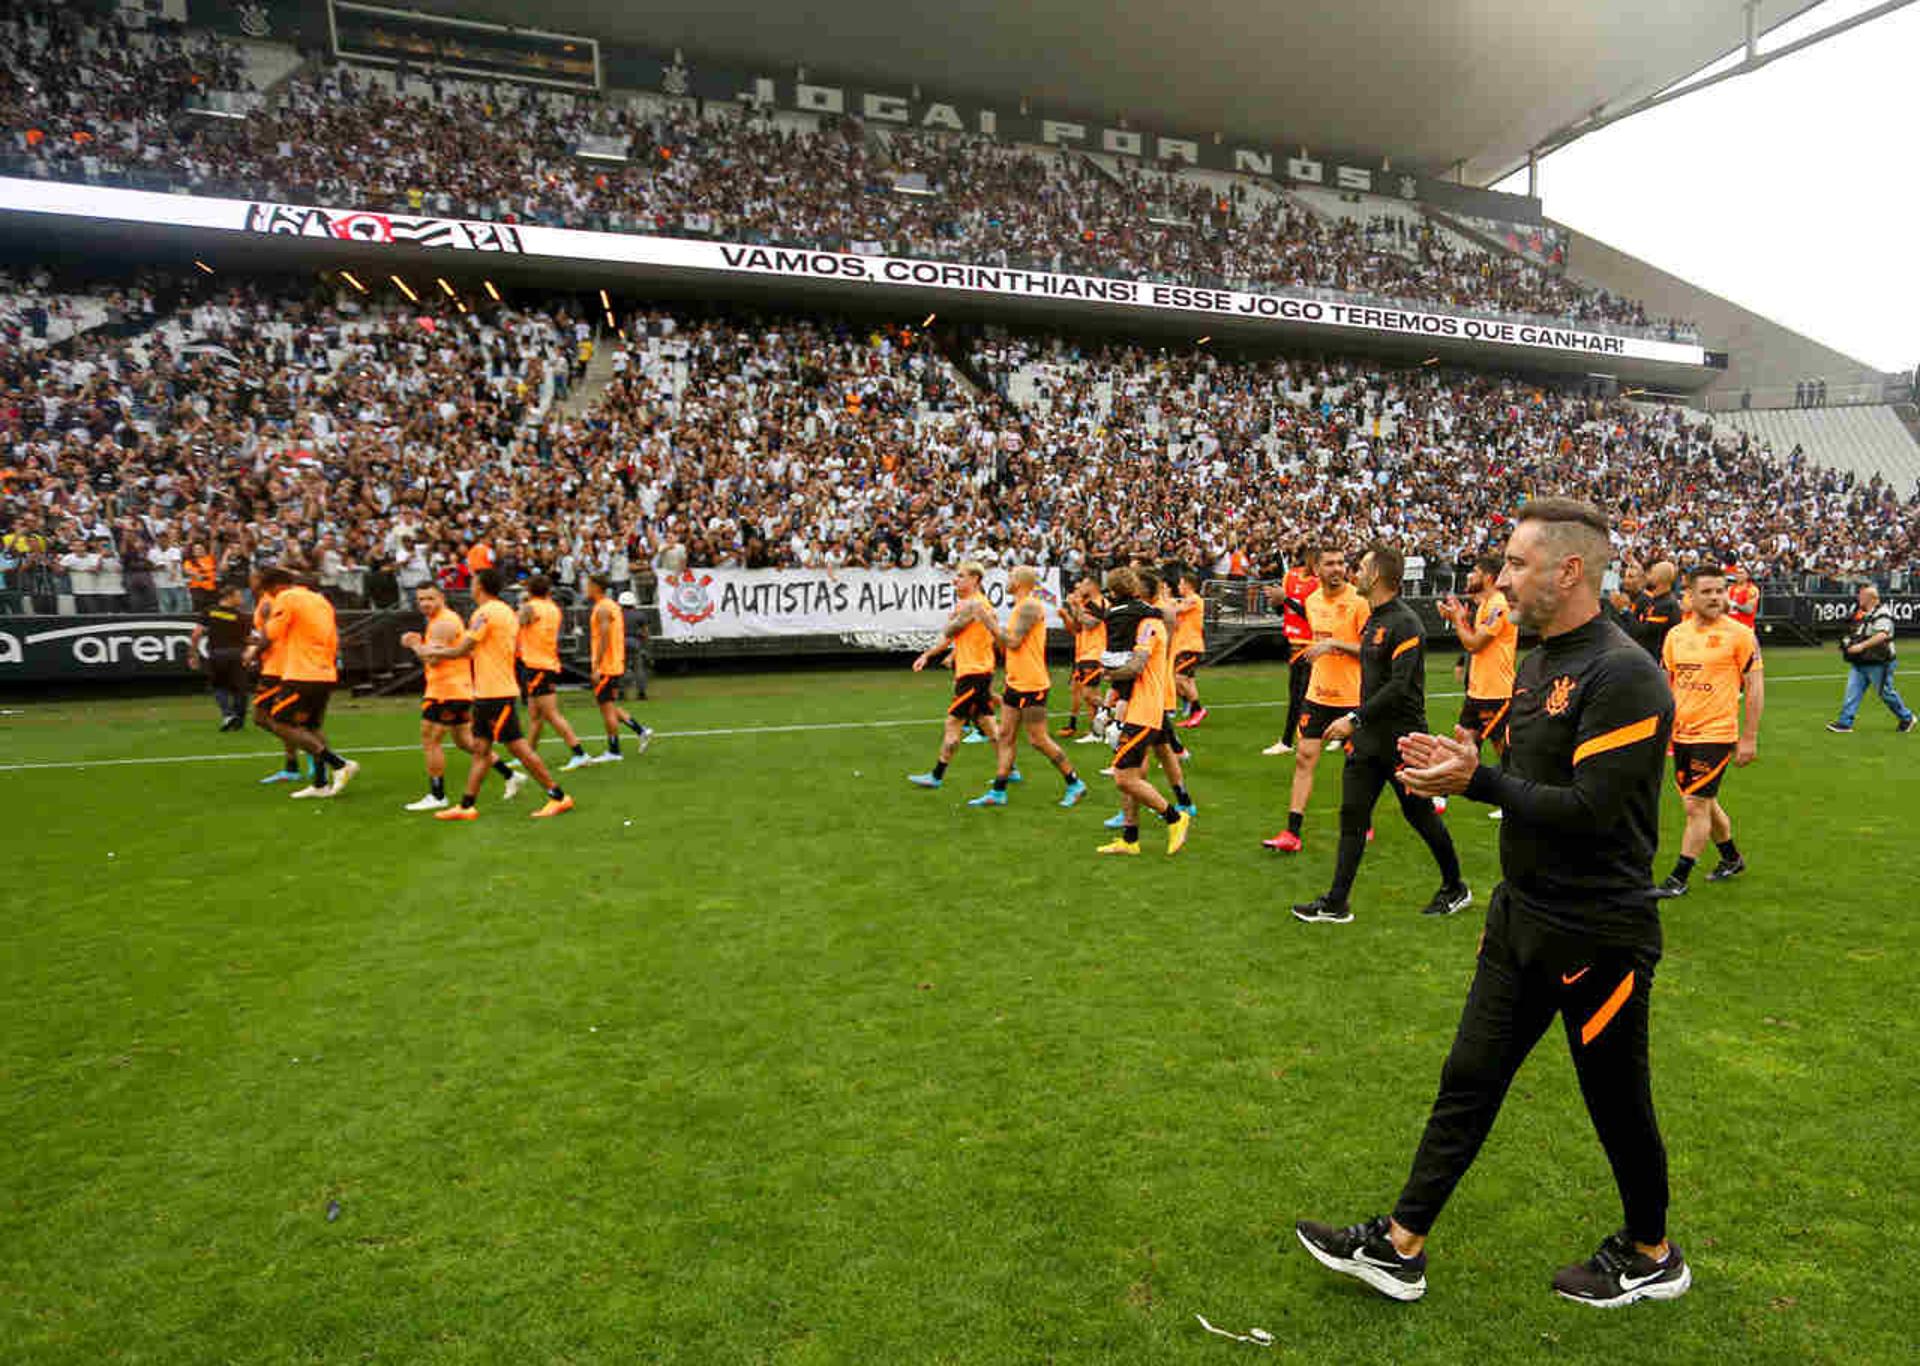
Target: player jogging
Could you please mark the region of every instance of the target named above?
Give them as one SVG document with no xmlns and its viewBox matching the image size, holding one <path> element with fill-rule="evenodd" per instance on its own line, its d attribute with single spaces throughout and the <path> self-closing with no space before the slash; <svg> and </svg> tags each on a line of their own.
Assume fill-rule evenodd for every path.
<svg viewBox="0 0 1920 1366">
<path fill-rule="evenodd" d="M 1104 605 L 1096 578 L 1089 575 L 1079 582 L 1061 604 L 1061 616 L 1074 637 L 1074 658 L 1071 675 L 1072 702 L 1069 718 L 1057 733 L 1062 736 L 1074 736 L 1083 704 L 1089 719 L 1089 733 L 1075 742 L 1082 744 L 1099 743 L 1100 737 L 1093 733 L 1093 723 L 1102 690 L 1100 656 L 1105 652 L 1107 635 L 1104 617 Z"/>
<path fill-rule="evenodd" d="M 1426 1237 L 1488 1137 L 1517 1071 L 1556 1015 L 1561 1017 L 1581 1092 L 1624 1205 L 1624 1228 L 1607 1235 L 1589 1260 L 1563 1267 L 1552 1279 L 1556 1294 L 1596 1308 L 1681 1296 L 1691 1286 L 1691 1269 L 1667 1236 L 1668 1163 L 1652 1103 L 1648 1007 L 1662 936 L 1649 873 L 1658 834 L 1663 755 L 1674 707 L 1665 679 L 1651 658 L 1600 612 L 1599 591 L 1611 550 L 1605 516 L 1589 503 L 1541 498 L 1520 508 L 1500 582 L 1522 624 L 1542 638 L 1518 669 L 1507 751 L 1497 769 L 1484 765 L 1472 735 L 1408 735 L 1399 743 L 1402 782 L 1416 795 L 1460 794 L 1505 808 L 1500 844 L 1503 880 L 1493 894 L 1472 982 L 1423 1135 L 1394 1211 L 1344 1228 L 1301 1220 L 1296 1236 L 1318 1261 L 1402 1302 L 1426 1293 Z"/>
<path fill-rule="evenodd" d="M 1324 895 L 1291 908 L 1295 918 L 1308 923 L 1347 923 L 1354 919 L 1348 899 L 1363 856 L 1373 811 L 1384 788 L 1395 781 L 1399 737 L 1426 731 L 1424 629 L 1418 615 L 1399 597 L 1404 570 L 1403 554 L 1384 543 L 1375 543 L 1362 557 L 1355 583 L 1371 607 L 1361 646 L 1361 705 L 1323 728 L 1322 741 L 1328 744 L 1352 743 L 1343 769 L 1338 854 L 1332 883 Z M 1408 793 L 1395 784 L 1403 817 L 1425 842 L 1440 871 L 1441 885 L 1422 913 L 1426 915 L 1452 915 L 1472 902 L 1452 841 L 1431 800 Z"/>
<path fill-rule="evenodd" d="M 282 768 L 258 780 L 261 785 L 299 781 L 302 777 L 299 759 L 300 751 L 291 740 L 280 737 L 270 721 L 271 708 L 280 694 L 282 662 L 285 651 L 283 645 L 268 638 L 266 627 L 272 612 L 276 589 L 267 587 L 265 571 L 255 571 L 250 578 L 250 587 L 255 596 L 252 637 L 245 659 L 259 668 L 253 695 L 254 719 L 259 728 L 282 739 L 284 755 Z M 275 583 L 283 581 L 276 575 Z M 291 582 L 290 574 L 284 581 Z"/>
<path fill-rule="evenodd" d="M 268 710 L 267 723 L 278 736 L 314 757 L 314 782 L 290 795 L 296 799 L 332 798 L 358 774 L 359 765 L 332 751 L 322 730 L 329 697 L 337 678 L 337 629 L 334 608 L 319 592 L 295 583 L 288 570 L 276 568 L 262 573 L 262 585 L 273 592 L 273 608 L 265 629 L 270 641 L 281 646 L 281 682 Z"/>
<path fill-rule="evenodd" d="M 1208 714 L 1198 696 L 1196 671 L 1205 654 L 1204 616 L 1205 606 L 1198 580 L 1193 571 L 1184 569 L 1178 573 L 1178 593 L 1174 605 L 1175 619 L 1172 638 L 1174 681 L 1177 695 L 1185 704 L 1185 716 L 1179 723 L 1184 729 L 1199 726 Z"/>
<path fill-rule="evenodd" d="M 557 653 L 562 611 L 551 599 L 551 582 L 545 575 L 533 574 L 525 581 L 526 596 L 518 614 L 519 625 L 517 675 L 529 709 L 528 743 L 537 749 L 543 724 L 551 723 L 572 754 L 563 769 L 572 770 L 594 763 L 558 706 L 557 687 L 561 666 Z"/>
<path fill-rule="evenodd" d="M 1468 592 L 1474 603 L 1471 609 L 1451 595 L 1439 605 L 1440 614 L 1449 622 L 1469 661 L 1465 697 L 1457 724 L 1500 753 L 1506 748 L 1505 725 L 1510 711 L 1519 636 L 1506 598 L 1496 585 L 1503 562 L 1499 555 L 1482 555 L 1469 571 Z M 1436 799 L 1436 809 L 1445 810 L 1445 798 Z M 1488 814 L 1496 820 L 1502 815 L 1497 808 Z"/>
<path fill-rule="evenodd" d="M 992 726 L 992 690 L 997 622 L 982 590 L 984 567 L 976 561 L 965 561 L 956 568 L 953 580 L 956 602 L 939 641 L 914 659 L 912 671 L 921 672 L 938 656 L 952 649 L 955 693 L 946 714 L 936 764 L 926 773 L 908 775 L 909 783 L 934 790 L 942 786 L 946 769 L 968 723 L 977 721 L 983 730 Z M 1007 775 L 1009 781 L 1016 781 L 1017 770 Z"/>
<path fill-rule="evenodd" d="M 1004 630 L 995 622 L 993 636 L 1006 655 L 1005 687 L 998 720 L 997 771 L 990 790 L 966 803 L 973 808 L 1007 805 L 1007 787 L 1012 778 L 1019 735 L 1023 729 L 1030 744 L 1054 765 L 1067 785 L 1058 805 L 1072 808 L 1088 791 L 1058 743 L 1046 732 L 1046 703 L 1051 684 L 1045 656 L 1047 631 L 1045 606 L 1036 591 L 1040 578 L 1039 571 L 1029 566 L 1016 566 L 1007 577 L 1012 600 Z"/>
<path fill-rule="evenodd" d="M 1147 754 L 1166 726 L 1165 692 L 1171 674 L 1169 630 L 1158 612 L 1150 611 L 1140 617 L 1132 648 L 1124 661 L 1106 671 L 1115 684 L 1132 684 L 1122 716 L 1119 746 L 1114 753 L 1114 779 L 1121 798 L 1123 823 L 1118 837 L 1096 851 L 1103 855 L 1139 855 L 1139 811 L 1143 804 L 1167 825 L 1167 854 L 1177 854 L 1184 844 L 1193 818 L 1160 794 L 1146 777 Z M 1111 599 L 1120 604 L 1141 600 L 1141 586 L 1134 571 L 1122 568 L 1109 575 L 1107 587 Z M 1109 660 L 1118 652 L 1110 650 Z"/>
<path fill-rule="evenodd" d="M 469 657 L 423 660 L 424 677 L 421 716 L 421 741 L 430 787 L 428 795 L 404 806 L 405 811 L 434 811 L 446 809 L 444 737 L 450 730 L 459 749 L 471 755 L 475 746 L 471 727 L 474 693 L 472 665 Z M 431 582 L 416 588 L 416 603 L 426 622 L 425 635 L 408 632 L 401 642 L 410 649 L 418 640 L 439 648 L 457 644 L 464 630 L 459 616 L 448 607 L 442 590 Z M 494 766 L 506 781 L 504 800 L 513 799 L 526 777 L 512 769 L 505 759 L 496 758 Z"/>
<path fill-rule="evenodd" d="M 1320 586 L 1310 566 L 1313 557 L 1311 547 L 1301 546 L 1292 557 L 1294 563 L 1287 569 L 1279 588 L 1269 585 L 1265 591 L 1269 604 L 1280 608 L 1283 633 L 1289 648 L 1289 699 L 1287 716 L 1281 737 L 1262 751 L 1263 755 L 1276 756 L 1291 753 L 1299 724 L 1303 716 L 1313 662 L 1306 656 L 1313 641 L 1312 629 L 1306 618 L 1305 602 Z"/>
<path fill-rule="evenodd" d="M 1732 837 L 1730 820 L 1717 796 L 1728 766 L 1747 767 L 1756 757 L 1758 727 L 1764 707 L 1764 680 L 1760 648 L 1752 630 L 1730 616 L 1728 579 L 1716 565 L 1690 569 L 1687 579 L 1694 615 L 1667 634 L 1662 654 L 1676 706 L 1672 742 L 1675 777 L 1687 814 L 1678 860 L 1669 876 L 1655 888 L 1655 896 L 1667 900 L 1687 894 L 1691 871 L 1711 836 L 1720 856 L 1717 866 L 1706 876 L 1709 882 L 1722 882 L 1742 874 L 1747 867 Z M 1744 726 L 1740 699 L 1745 688 Z"/>
<path fill-rule="evenodd" d="M 1361 669 L 1359 655 L 1362 628 L 1370 611 L 1367 602 L 1348 581 L 1345 550 L 1335 547 L 1322 547 L 1316 565 L 1320 585 L 1303 604 L 1314 639 L 1304 656 L 1312 664 L 1305 709 L 1300 725 L 1286 829 L 1262 843 L 1267 847 L 1284 853 L 1301 850 L 1304 813 L 1312 793 L 1316 771 L 1324 746 L 1324 728 L 1360 704 Z"/>
<path fill-rule="evenodd" d="M 606 742 L 604 752 L 592 761 L 596 763 L 623 762 L 619 730 L 623 725 L 636 736 L 637 752 L 644 755 L 654 737 L 652 729 L 638 721 L 620 705 L 621 685 L 626 671 L 626 642 L 624 609 L 609 595 L 609 580 L 604 574 L 592 574 L 588 578 L 587 597 L 590 604 L 590 646 L 594 696 L 602 718 Z"/>
<path fill-rule="evenodd" d="M 436 821 L 475 821 L 479 815 L 474 803 L 488 771 L 494 766 L 494 745 L 504 746 L 544 788 L 549 800 L 530 815 L 545 819 L 574 809 L 574 802 L 557 784 L 520 729 L 517 708 L 519 690 L 514 667 L 518 621 L 513 611 L 499 598 L 503 577 L 497 568 L 487 567 L 475 574 L 472 585 L 476 606 L 465 631 L 452 645 L 430 645 L 413 632 L 403 639 L 424 663 L 471 657 L 475 698 L 472 762 L 459 806 L 435 812 Z"/>
</svg>

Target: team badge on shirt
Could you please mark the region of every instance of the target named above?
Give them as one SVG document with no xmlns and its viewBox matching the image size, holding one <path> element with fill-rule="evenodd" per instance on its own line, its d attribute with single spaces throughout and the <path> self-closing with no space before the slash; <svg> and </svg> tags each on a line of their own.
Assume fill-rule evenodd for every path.
<svg viewBox="0 0 1920 1366">
<path fill-rule="evenodd" d="M 1547 715 L 1556 717 L 1565 713 L 1570 705 L 1571 695 L 1577 685 L 1573 677 L 1564 675 L 1552 681 L 1543 709 Z"/>
</svg>

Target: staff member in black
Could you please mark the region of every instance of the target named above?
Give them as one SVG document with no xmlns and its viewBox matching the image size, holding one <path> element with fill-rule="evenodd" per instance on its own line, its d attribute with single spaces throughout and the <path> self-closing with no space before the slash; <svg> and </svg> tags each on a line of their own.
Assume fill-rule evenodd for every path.
<svg viewBox="0 0 1920 1366">
<path fill-rule="evenodd" d="M 1405 559 L 1397 549 L 1377 541 L 1363 556 L 1353 581 L 1372 609 L 1361 636 L 1361 703 L 1358 709 L 1328 724 L 1322 737 L 1329 744 L 1352 742 L 1342 775 L 1341 835 L 1332 885 L 1322 897 L 1292 907 L 1293 916 L 1305 922 L 1348 923 L 1353 919 L 1348 898 L 1363 855 L 1375 805 L 1398 765 L 1397 744 L 1401 737 L 1427 730 L 1424 696 L 1424 628 L 1417 614 L 1400 597 Z M 1422 914 L 1450 915 L 1472 903 L 1450 835 L 1429 798 L 1415 796 L 1395 786 L 1403 816 L 1426 843 L 1440 869 L 1442 885 Z"/>
<path fill-rule="evenodd" d="M 242 605 L 241 587 L 230 583 L 221 588 L 213 604 L 203 611 L 190 639 L 190 654 L 197 667 L 204 650 L 205 668 L 221 717 L 220 731 L 240 730 L 245 724 L 246 708 L 251 689 L 243 658 L 252 622 Z"/>
<path fill-rule="evenodd" d="M 1627 633 L 1657 661 L 1662 660 L 1666 636 L 1680 621 L 1682 613 L 1679 601 L 1673 590 L 1677 577 L 1677 568 L 1671 561 L 1660 561 L 1649 567 L 1646 572 L 1646 589 L 1636 608 L 1634 620 Z"/>
<path fill-rule="evenodd" d="M 1472 735 L 1410 735 L 1400 740 L 1401 782 L 1415 795 L 1459 794 L 1505 809 L 1500 849 L 1504 879 L 1493 895 L 1474 976 L 1425 1131 L 1393 1214 L 1343 1228 L 1302 1220 L 1296 1235 L 1317 1259 L 1399 1301 L 1424 1294 L 1427 1234 L 1487 1137 L 1515 1073 L 1556 1014 L 1561 1016 L 1584 1100 L 1613 1171 L 1624 1207 L 1625 1227 L 1605 1239 L 1590 1260 L 1560 1269 L 1552 1287 L 1565 1298 L 1600 1307 L 1679 1297 L 1691 1284 L 1690 1268 L 1666 1235 L 1667 1161 L 1654 1113 L 1648 1059 L 1649 999 L 1662 936 L 1651 889 L 1663 764 L 1674 709 L 1666 680 L 1652 660 L 1599 612 L 1599 591 L 1608 552 L 1607 521 L 1592 504 L 1543 498 L 1521 508 L 1500 581 L 1522 625 L 1542 638 L 1518 670 L 1507 751 L 1498 770 L 1481 765 Z"/>
</svg>

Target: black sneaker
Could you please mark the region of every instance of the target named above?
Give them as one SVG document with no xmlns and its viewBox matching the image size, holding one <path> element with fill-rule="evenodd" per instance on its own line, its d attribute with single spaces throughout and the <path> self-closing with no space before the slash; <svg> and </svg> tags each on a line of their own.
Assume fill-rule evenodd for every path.
<svg viewBox="0 0 1920 1366">
<path fill-rule="evenodd" d="M 1457 913 L 1471 904 L 1473 895 L 1465 883 L 1441 887 L 1421 912 L 1424 916 L 1449 916 Z"/>
<path fill-rule="evenodd" d="M 1665 880 L 1653 888 L 1653 894 L 1656 899 L 1669 899 L 1681 897 L 1687 894 L 1689 890 L 1688 882 L 1670 874 Z"/>
<path fill-rule="evenodd" d="M 1426 1291 L 1424 1251 L 1411 1257 L 1402 1256 L 1394 1247 L 1388 1233 L 1389 1221 L 1386 1216 L 1377 1216 L 1365 1222 L 1340 1229 L 1317 1221 L 1304 1220 L 1296 1223 L 1296 1235 L 1303 1246 L 1323 1266 L 1358 1279 L 1385 1296 L 1404 1302 L 1420 1299 Z"/>
<path fill-rule="evenodd" d="M 1916 722 L 1920 719 L 1913 715 L 1909 715 L 1908 717 L 1900 721 L 1897 726 L 1898 733 L 1906 734 L 1915 728 Z"/>
<path fill-rule="evenodd" d="M 1838 734 L 1850 734 L 1853 728 L 1851 725 L 1843 725 L 1836 721 L 1827 723 L 1826 729 L 1830 732 Z"/>
<path fill-rule="evenodd" d="M 1309 923 L 1331 923 L 1342 924 L 1350 922 L 1355 918 L 1346 902 L 1332 902 L 1324 895 L 1308 902 L 1296 904 L 1292 907 L 1292 914 L 1299 920 Z"/>
<path fill-rule="evenodd" d="M 1730 859 L 1722 858 L 1707 876 L 1709 882 L 1724 882 L 1742 874 L 1748 869 L 1743 856 L 1738 856 Z"/>
<path fill-rule="evenodd" d="M 1657 1262 L 1638 1251 L 1624 1229 L 1605 1238 L 1592 1258 L 1585 1263 L 1563 1267 L 1554 1276 L 1553 1289 L 1564 1298 L 1595 1307 L 1622 1307 L 1643 1299 L 1673 1300 L 1684 1294 L 1691 1285 L 1691 1273 L 1677 1245 L 1670 1244 L 1665 1260 Z"/>
</svg>

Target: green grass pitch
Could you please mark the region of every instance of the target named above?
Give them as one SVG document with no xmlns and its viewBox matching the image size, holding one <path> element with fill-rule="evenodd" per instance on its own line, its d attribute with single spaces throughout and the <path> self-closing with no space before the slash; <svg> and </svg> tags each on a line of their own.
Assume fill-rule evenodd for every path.
<svg viewBox="0 0 1920 1366">
<path fill-rule="evenodd" d="M 1214 715 L 1192 735 L 1198 823 L 1183 855 L 1098 860 L 1110 789 L 1060 811 L 1058 780 L 1034 757 L 1008 810 L 966 810 L 991 771 L 990 749 L 962 748 L 943 792 L 903 783 L 931 761 L 946 679 L 885 670 L 665 678 L 643 711 L 663 735 L 646 757 L 570 775 L 577 813 L 534 824 L 527 798 L 462 827 L 399 810 L 423 791 L 411 701 L 338 705 L 330 733 L 366 769 L 340 801 L 300 804 L 253 781 L 272 766 L 260 733 L 219 736 L 203 699 L 22 703 L 1 721 L 0 1362 L 1204 1362 L 1261 1351 L 1204 1335 L 1193 1316 L 1276 1335 L 1270 1359 L 1301 1362 L 1912 1361 L 1906 1294 L 1920 1265 L 1914 866 L 1920 746 L 1870 700 L 1852 737 L 1825 734 L 1842 686 L 1833 653 L 1775 651 L 1759 760 L 1723 790 L 1752 873 L 1671 905 L 1654 1010 L 1656 1091 L 1672 1159 L 1673 1231 L 1697 1269 L 1686 1299 L 1603 1314 L 1551 1297 L 1548 1277 L 1619 1223 L 1618 1206 L 1556 1030 L 1529 1061 L 1484 1154 L 1434 1233 L 1428 1298 L 1400 1307 L 1317 1268 L 1291 1240 L 1295 1217 L 1360 1218 L 1390 1206 L 1418 1136 L 1463 995 L 1496 862 L 1496 827 L 1464 800 L 1448 814 L 1477 902 L 1452 921 L 1417 916 L 1435 881 L 1418 842 L 1384 803 L 1348 927 L 1298 925 L 1285 906 L 1323 889 L 1332 859 L 1338 764 L 1325 771 L 1297 858 L 1258 847 L 1282 819 L 1290 760 L 1259 757 L 1280 722 L 1281 668 L 1227 667 L 1200 675 Z M 1662 874 L 1681 818 L 1669 794 Z"/>
</svg>

